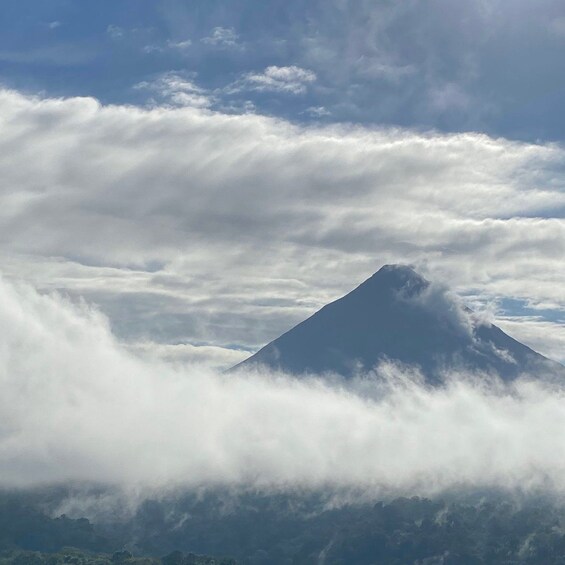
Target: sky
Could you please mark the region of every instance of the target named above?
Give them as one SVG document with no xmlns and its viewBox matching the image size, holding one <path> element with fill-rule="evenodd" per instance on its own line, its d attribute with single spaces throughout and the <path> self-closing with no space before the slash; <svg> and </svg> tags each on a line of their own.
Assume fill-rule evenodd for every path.
<svg viewBox="0 0 565 565">
<path fill-rule="evenodd" d="M 550 0 L 391 1 L 339 0 L 311 1 L 49 0 L 4 0 L 0 6 L 0 270 L 5 281 L 30 284 L 40 293 L 57 293 L 76 304 L 86 303 L 100 311 L 120 344 L 139 357 L 224 368 L 235 364 L 327 303 L 354 288 L 386 263 L 411 263 L 428 278 L 452 287 L 465 303 L 485 314 L 518 339 L 556 360 L 565 361 L 565 113 L 561 107 L 565 92 L 565 5 Z"/>
</svg>

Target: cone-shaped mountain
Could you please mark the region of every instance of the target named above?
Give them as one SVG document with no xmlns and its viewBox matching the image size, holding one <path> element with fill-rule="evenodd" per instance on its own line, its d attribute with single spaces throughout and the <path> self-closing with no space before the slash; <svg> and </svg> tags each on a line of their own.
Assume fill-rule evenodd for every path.
<svg viewBox="0 0 565 565">
<path fill-rule="evenodd" d="M 430 382 L 437 382 L 439 374 L 445 369 L 454 368 L 494 373 L 506 380 L 511 380 L 524 372 L 541 371 L 565 372 L 562 365 L 549 360 L 506 334 L 496 326 L 486 322 L 480 323 L 472 319 L 471 311 L 450 300 L 410 267 L 401 265 L 386 265 L 365 282 L 345 296 L 327 305 L 315 314 L 263 348 L 237 367 L 260 365 L 294 374 L 333 372 L 348 377 L 373 368 L 384 359 L 418 366 Z"/>
</svg>

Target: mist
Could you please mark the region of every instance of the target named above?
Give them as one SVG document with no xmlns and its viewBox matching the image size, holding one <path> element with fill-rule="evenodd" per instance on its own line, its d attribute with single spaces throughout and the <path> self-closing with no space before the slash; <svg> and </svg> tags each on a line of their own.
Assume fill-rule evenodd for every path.
<svg viewBox="0 0 565 565">
<path fill-rule="evenodd" d="M 361 488 L 379 492 L 428 495 L 452 489 L 502 487 L 528 492 L 565 493 L 565 389 L 528 375 L 508 387 L 482 375 L 448 374 L 444 388 L 428 388 L 413 369 L 385 364 L 349 383 L 336 379 L 298 379 L 280 374 L 244 373 L 221 374 L 205 366 L 180 364 L 138 357 L 114 337 L 106 318 L 88 303 L 74 303 L 57 294 L 41 294 L 29 286 L 0 279 L 0 383 L 0 487 L 31 487 L 49 484 L 87 482 L 145 490 L 221 486 L 246 486 L 258 488 Z"/>
</svg>

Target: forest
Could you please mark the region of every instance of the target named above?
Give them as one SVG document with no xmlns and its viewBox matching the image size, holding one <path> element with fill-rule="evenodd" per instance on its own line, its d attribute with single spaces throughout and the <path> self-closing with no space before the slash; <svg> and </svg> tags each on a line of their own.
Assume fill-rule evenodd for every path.
<svg viewBox="0 0 565 565">
<path fill-rule="evenodd" d="M 0 565 L 56 565 L 67 563 L 74 565 L 174 565 L 293 564 L 394 565 L 565 564 L 565 508 L 545 499 L 518 500 L 493 494 L 449 501 L 420 498 L 398 498 L 385 502 L 343 503 L 336 507 L 325 494 L 271 494 L 210 491 L 206 493 L 192 493 L 170 499 L 146 500 L 128 520 L 92 522 L 84 518 L 48 515 L 47 499 L 44 494 L 25 495 L 5 492 L 0 502 Z"/>
</svg>

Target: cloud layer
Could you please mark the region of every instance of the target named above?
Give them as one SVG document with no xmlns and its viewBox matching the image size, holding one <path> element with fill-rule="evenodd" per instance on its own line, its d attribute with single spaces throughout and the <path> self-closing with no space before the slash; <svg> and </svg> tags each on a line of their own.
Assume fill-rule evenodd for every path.
<svg viewBox="0 0 565 565">
<path fill-rule="evenodd" d="M 109 316 L 115 332 L 128 341 L 144 343 L 208 345 L 251 350 L 272 339 L 317 308 L 351 289 L 387 262 L 411 262 L 431 278 L 451 285 L 481 305 L 504 296 L 527 300 L 531 304 L 551 304 L 555 313 L 564 310 L 563 263 L 565 252 L 564 192 L 561 180 L 565 153 L 559 145 L 520 143 L 473 133 L 447 135 L 391 129 L 348 127 L 300 127 L 281 120 L 252 114 L 232 115 L 200 108 L 104 106 L 92 98 L 59 99 L 31 97 L 5 90 L 0 92 L 0 248 L 4 275 L 28 280 L 40 288 L 57 288 L 97 303 Z M 207 95 L 189 80 L 171 74 L 159 85 L 180 104 L 207 106 Z M 524 332 L 543 348 L 542 327 L 524 318 Z M 555 316 L 551 323 L 563 334 Z"/>
<path fill-rule="evenodd" d="M 313 381 L 296 381 L 280 375 L 220 375 L 195 367 L 185 371 L 160 362 L 143 361 L 124 350 L 111 334 L 104 318 L 86 305 L 74 306 L 58 296 L 41 295 L 31 288 L 0 281 L 0 324 L 11 331 L 0 333 L 0 380 L 3 392 L 0 401 L 0 474 L 2 486 L 27 486 L 63 481 L 91 481 L 139 489 L 226 485 L 273 487 L 357 487 L 376 491 L 428 494 L 448 489 L 492 487 L 515 488 L 524 491 L 544 489 L 561 493 L 565 490 L 565 445 L 561 431 L 565 423 L 565 390 L 524 382 L 509 391 L 455 377 L 447 389 L 429 391 L 394 367 L 382 367 L 379 381 L 361 380 L 350 388 Z"/>
</svg>

